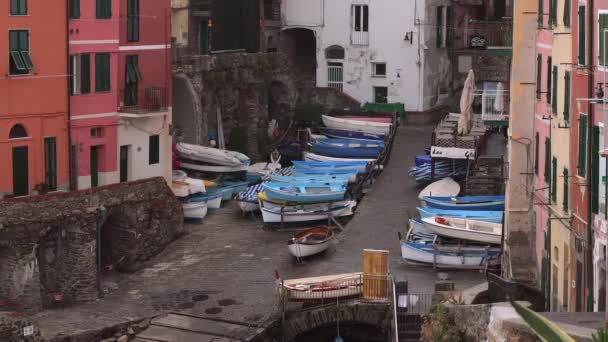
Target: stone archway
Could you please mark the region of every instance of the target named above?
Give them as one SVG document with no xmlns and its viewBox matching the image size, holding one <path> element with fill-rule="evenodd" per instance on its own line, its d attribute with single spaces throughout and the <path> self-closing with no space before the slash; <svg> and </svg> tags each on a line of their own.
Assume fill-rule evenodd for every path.
<svg viewBox="0 0 608 342">
<path fill-rule="evenodd" d="M 292 61 L 299 73 L 303 77 L 314 80 L 316 79 L 317 59 L 317 45 L 315 32 L 312 30 L 304 28 L 290 28 L 283 31 L 281 37 L 281 51 L 287 54 L 287 55 Z"/>
</svg>

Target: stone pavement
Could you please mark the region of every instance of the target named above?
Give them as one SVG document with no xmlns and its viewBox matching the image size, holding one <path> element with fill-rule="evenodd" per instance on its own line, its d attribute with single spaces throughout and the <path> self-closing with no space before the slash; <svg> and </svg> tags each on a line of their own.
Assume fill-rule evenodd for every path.
<svg viewBox="0 0 608 342">
<path fill-rule="evenodd" d="M 406 220 L 405 209 L 415 212 L 418 191 L 412 178 L 406 174 L 414 159 L 429 144 L 431 127 L 399 127 L 389 164 L 357 208 L 356 214 L 337 239 L 337 243 L 325 253 L 299 264 L 288 254 L 285 243 L 294 232 L 265 230 L 260 217 L 242 217 L 234 203 L 229 203 L 217 213 L 211 213 L 203 224 L 187 226 L 192 232 L 175 242 L 147 263 L 146 268 L 132 274 L 110 274 L 104 281 L 105 286 L 114 288 L 109 294 L 95 302 L 62 309 L 44 311 L 34 316 L 44 337 L 49 338 L 76 334 L 171 311 L 263 325 L 271 320 L 276 311 L 274 270 L 278 270 L 283 278 L 291 278 L 360 271 L 362 266 L 362 250 L 366 248 L 390 250 L 390 270 L 396 278 L 409 280 L 411 292 L 431 293 L 436 279 L 435 271 L 427 267 L 407 265 L 401 260 L 397 232 L 403 231 Z M 451 272 L 457 288 L 465 288 L 484 282 L 483 274 L 473 271 Z"/>
</svg>

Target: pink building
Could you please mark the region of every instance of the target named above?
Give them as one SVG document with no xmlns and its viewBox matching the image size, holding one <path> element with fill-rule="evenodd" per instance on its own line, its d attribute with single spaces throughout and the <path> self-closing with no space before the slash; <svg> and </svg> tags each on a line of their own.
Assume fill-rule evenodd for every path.
<svg viewBox="0 0 608 342">
<path fill-rule="evenodd" d="M 550 120 L 551 116 L 552 55 L 553 43 L 553 31 L 549 27 L 549 18 L 548 13 L 550 0 L 542 0 L 543 8 L 539 9 L 536 45 L 537 58 L 536 62 L 537 76 L 535 114 L 535 145 L 536 149 L 534 186 L 535 192 L 536 232 L 536 255 L 538 264 L 539 276 L 541 280 L 541 289 L 546 292 L 546 298 L 550 298 L 550 283 L 549 272 L 550 262 L 549 255 L 550 238 L 548 228 L 549 222 L 548 207 L 543 203 L 549 203 L 549 179 L 551 151 Z"/>
<path fill-rule="evenodd" d="M 117 131 L 118 119 L 116 101 L 118 94 L 118 75 L 119 17 L 119 0 L 71 0 L 69 11 L 69 45 L 70 65 L 72 77 L 70 87 L 71 155 L 72 187 L 80 189 L 118 182 L 117 165 Z"/>
</svg>

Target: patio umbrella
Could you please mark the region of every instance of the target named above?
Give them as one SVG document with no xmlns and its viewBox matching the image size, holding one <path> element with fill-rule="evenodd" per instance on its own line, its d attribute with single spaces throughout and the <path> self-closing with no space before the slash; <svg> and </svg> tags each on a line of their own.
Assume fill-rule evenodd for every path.
<svg viewBox="0 0 608 342">
<path fill-rule="evenodd" d="M 494 112 L 496 112 L 502 114 L 504 110 L 504 87 L 502 82 L 497 83 L 496 93 L 496 97 L 494 103 Z"/>
<path fill-rule="evenodd" d="M 461 114 L 458 123 L 458 133 L 462 135 L 468 134 L 471 128 L 472 122 L 472 110 L 473 94 L 475 87 L 475 79 L 473 70 L 470 70 L 464 84 L 462 93 L 460 101 L 460 108 Z"/>
</svg>

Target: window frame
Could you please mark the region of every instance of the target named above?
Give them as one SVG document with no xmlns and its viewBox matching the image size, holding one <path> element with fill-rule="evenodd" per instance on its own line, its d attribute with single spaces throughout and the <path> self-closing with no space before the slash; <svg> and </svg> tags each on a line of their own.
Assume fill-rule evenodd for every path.
<svg viewBox="0 0 608 342">
<path fill-rule="evenodd" d="M 563 117 L 565 122 L 569 122 L 570 108 L 571 80 L 571 76 L 570 71 L 566 70 L 564 74 L 564 100 Z"/>
<path fill-rule="evenodd" d="M 557 115 L 558 105 L 558 73 L 559 73 L 557 65 L 553 65 L 552 76 L 552 83 L 551 103 L 551 107 L 553 115 Z"/>
<path fill-rule="evenodd" d="M 44 162 L 45 184 L 49 191 L 53 191 L 57 190 L 57 146 L 56 137 L 52 137 L 44 137 Z"/>
<path fill-rule="evenodd" d="M 139 59 L 139 55 L 136 54 L 132 55 L 125 55 L 125 77 L 124 100 L 124 106 L 134 106 L 138 104 L 138 97 L 139 83 L 142 79 L 141 73 L 138 65 Z"/>
<path fill-rule="evenodd" d="M 579 177 L 586 178 L 586 174 L 587 142 L 587 119 L 588 119 L 587 115 L 583 113 L 579 113 L 578 122 L 578 145 L 577 174 Z"/>
<path fill-rule="evenodd" d="M 30 29 L 16 29 L 14 30 L 8 30 L 9 40 L 8 38 L 9 70 L 9 75 L 14 76 L 31 74 L 35 67 L 31 60 L 30 47 Z M 24 53 L 26 53 L 30 60 L 31 68 L 24 58 Z M 11 38 L 12 34 L 17 34 L 16 40 Z M 17 46 L 14 49 L 12 43 L 16 41 Z M 25 40 L 22 41 L 22 34 L 25 34 Z M 25 48 L 21 46 L 24 41 L 26 46 Z"/>
<path fill-rule="evenodd" d="M 602 48 L 604 44 L 608 43 L 608 9 L 598 10 L 598 24 L 597 28 L 598 56 L 597 64 L 600 70 L 604 70 L 608 69 L 608 62 L 606 61 L 608 58 L 607 56 L 604 56 L 604 51 L 608 56 L 608 48 Z M 604 29 L 605 35 L 603 40 L 601 36 L 602 28 L 602 18 L 606 19 L 606 25 Z"/>
<path fill-rule="evenodd" d="M 111 59 L 112 54 L 108 52 L 99 52 L 95 54 L 95 92 L 102 92 L 100 93 L 110 92 L 112 88 L 111 85 Z M 103 70 L 99 70 L 106 67 L 106 61 L 107 61 L 107 73 L 102 74 Z M 107 57 L 107 60 L 101 59 L 103 57 Z"/>
<path fill-rule="evenodd" d="M 568 168 L 564 167 L 563 172 L 563 179 L 564 177 L 563 186 L 563 191 L 562 206 L 564 211 L 568 213 L 569 207 L 569 172 Z"/>
<path fill-rule="evenodd" d="M 353 4 L 352 7 L 353 12 L 352 21 L 352 28 L 353 32 L 365 32 L 369 33 L 369 5 L 365 4 Z"/>
<path fill-rule="evenodd" d="M 569 28 L 571 27 L 571 0 L 564 0 L 564 10 L 562 18 L 562 20 L 564 27 Z"/>
<path fill-rule="evenodd" d="M 586 12 L 586 4 L 579 4 L 578 9 L 578 16 L 577 14 L 578 21 L 578 28 L 577 26 L 578 34 L 578 42 L 577 63 L 580 65 L 586 65 L 587 63 L 586 48 L 587 44 L 586 39 L 587 39 L 586 24 L 587 17 Z"/>
<path fill-rule="evenodd" d="M 387 86 L 373 86 L 373 95 L 374 103 L 388 103 L 388 96 L 389 90 Z M 382 89 L 382 88 L 387 90 L 386 91 L 385 102 L 378 102 L 376 101 L 377 97 L 377 90 Z"/>
<path fill-rule="evenodd" d="M 535 160 L 534 167 L 535 175 L 539 176 L 539 164 L 540 154 L 539 156 L 540 151 L 540 147 L 539 145 L 540 141 L 540 137 L 539 132 L 536 132 L 535 135 Z"/>
<path fill-rule="evenodd" d="M 373 77 L 382 78 L 386 78 L 387 76 L 387 63 L 385 62 L 372 62 L 372 75 Z M 384 74 L 378 74 L 377 71 L 377 66 L 379 65 L 384 65 Z"/>
<path fill-rule="evenodd" d="M 536 77 L 537 75 L 536 86 L 536 99 L 540 100 L 541 98 L 542 88 L 541 83 L 542 85 L 542 54 L 538 53 L 540 54 L 537 54 L 537 70 Z"/>
<path fill-rule="evenodd" d="M 544 179 L 546 184 L 550 184 L 551 174 L 551 162 L 550 164 L 551 156 L 551 138 L 549 137 L 545 137 L 545 150 L 544 171 Z"/>
<path fill-rule="evenodd" d="M 28 14 L 28 5 L 27 0 L 10 0 L 9 8 L 9 15 L 12 16 L 27 16 Z M 15 12 L 13 11 L 14 7 L 13 5 L 14 3 L 18 3 L 16 7 L 17 11 Z M 18 5 L 23 4 L 23 8 L 19 8 L 22 7 Z"/>
</svg>

